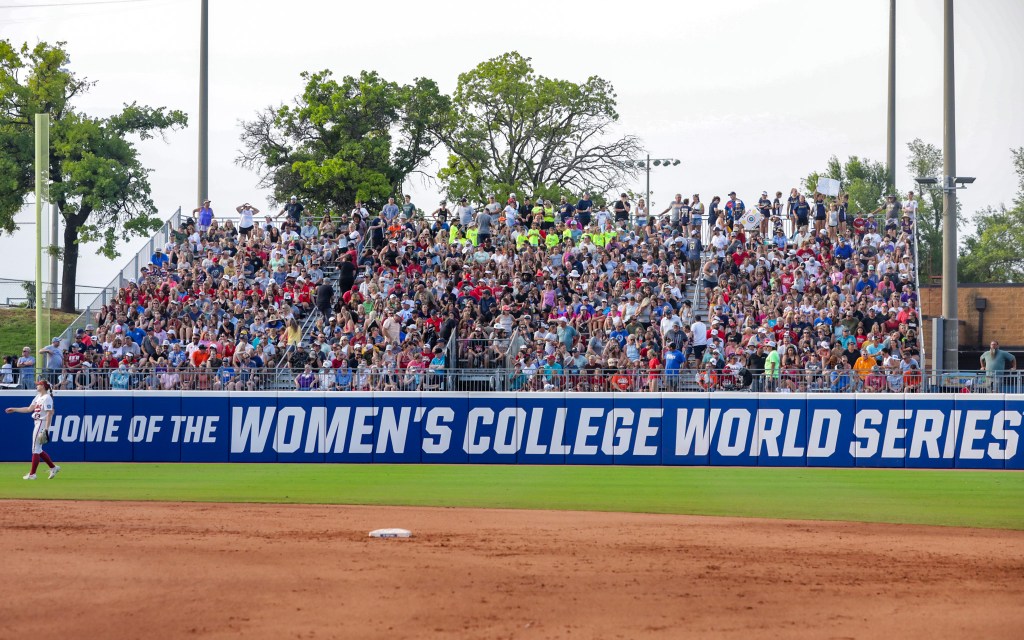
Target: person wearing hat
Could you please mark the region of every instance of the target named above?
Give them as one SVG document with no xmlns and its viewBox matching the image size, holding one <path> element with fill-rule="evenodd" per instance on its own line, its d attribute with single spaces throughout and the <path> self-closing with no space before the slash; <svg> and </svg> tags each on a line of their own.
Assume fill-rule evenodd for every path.
<svg viewBox="0 0 1024 640">
<path fill-rule="evenodd" d="M 165 254 L 162 247 L 157 246 L 150 258 L 150 262 L 156 269 L 161 271 L 165 269 L 170 260 L 169 256 Z"/>
<path fill-rule="evenodd" d="M 745 205 L 743 201 L 737 198 L 735 190 L 729 193 L 729 198 L 724 207 L 727 226 L 730 230 L 734 228 L 737 222 L 741 221 L 745 211 Z"/>
<path fill-rule="evenodd" d="M 45 380 L 40 380 L 35 383 L 37 395 L 27 407 L 9 407 L 4 411 L 8 414 L 19 413 L 28 413 L 32 415 L 34 424 L 32 442 L 31 471 L 22 478 L 25 480 L 35 480 L 37 467 L 40 461 L 45 462 L 49 468 L 49 479 L 54 479 L 61 469 L 43 450 L 43 446 L 49 441 L 49 433 L 54 413 L 54 406 L 50 383 Z"/>
<path fill-rule="evenodd" d="M 61 346 L 60 338 L 53 337 L 50 345 L 42 347 L 38 353 L 43 356 L 44 360 L 43 374 L 45 378 L 51 385 L 57 385 L 64 363 L 64 352 Z"/>
<path fill-rule="evenodd" d="M 287 204 L 278 212 L 277 219 L 283 216 L 287 216 L 286 220 L 292 224 L 297 225 L 300 223 L 304 207 L 301 202 L 298 201 L 297 196 L 291 195 Z"/>
<path fill-rule="evenodd" d="M 776 342 L 771 340 L 767 342 L 768 355 L 765 357 L 764 370 L 764 380 L 765 391 L 773 392 L 778 390 L 779 383 L 781 375 L 781 357 L 777 348 Z"/>
<path fill-rule="evenodd" d="M 193 214 L 197 214 L 197 223 L 196 230 L 200 235 L 204 235 L 209 229 L 215 217 L 211 204 L 211 200 L 205 199 L 201 205 L 193 210 Z"/>
<path fill-rule="evenodd" d="M 475 220 L 475 210 L 468 202 L 467 198 L 463 195 L 459 200 L 454 212 L 460 224 L 463 228 L 467 228 Z"/>
</svg>

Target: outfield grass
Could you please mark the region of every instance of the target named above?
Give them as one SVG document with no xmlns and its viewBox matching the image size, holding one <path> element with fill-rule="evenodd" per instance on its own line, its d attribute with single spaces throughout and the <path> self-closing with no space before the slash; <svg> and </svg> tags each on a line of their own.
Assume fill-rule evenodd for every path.
<svg viewBox="0 0 1024 640">
<path fill-rule="evenodd" d="M 862 469 L 766 469 L 760 468 L 407 465 L 189 464 L 68 464 L 56 481 L 46 481 L 44 469 L 35 483 L 22 480 L 27 464 L 0 463 L 0 498 L 303 503 L 439 506 L 614 511 L 823 520 L 835 520 L 1024 529 L 1024 473 Z"/>
<path fill-rule="evenodd" d="M 23 346 L 33 346 L 35 342 L 35 310 L 24 308 L 6 308 L 0 310 L 0 356 L 11 355 L 20 356 Z M 58 311 L 50 311 L 50 331 L 52 335 L 60 335 L 77 316 L 76 314 L 69 314 Z M 51 335 L 45 339 L 49 340 Z"/>
</svg>

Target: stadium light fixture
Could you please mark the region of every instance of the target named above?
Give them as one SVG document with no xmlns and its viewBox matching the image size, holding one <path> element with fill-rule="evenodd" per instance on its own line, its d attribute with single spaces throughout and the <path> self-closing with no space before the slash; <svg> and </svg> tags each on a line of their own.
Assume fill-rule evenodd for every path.
<svg viewBox="0 0 1024 640">
<path fill-rule="evenodd" d="M 663 158 L 651 159 L 649 155 L 643 160 L 635 161 L 631 161 L 629 165 L 641 169 L 645 169 L 646 173 L 646 197 L 645 202 L 648 207 L 651 207 L 650 196 L 650 176 L 651 166 L 660 167 L 678 166 L 682 163 L 679 159 L 671 158 Z"/>
</svg>

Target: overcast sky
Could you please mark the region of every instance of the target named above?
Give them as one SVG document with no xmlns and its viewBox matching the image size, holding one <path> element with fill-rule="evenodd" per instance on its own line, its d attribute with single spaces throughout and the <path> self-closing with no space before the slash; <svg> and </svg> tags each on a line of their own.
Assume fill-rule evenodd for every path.
<svg viewBox="0 0 1024 640">
<path fill-rule="evenodd" d="M 459 73 L 511 49 L 530 57 L 539 74 L 578 81 L 597 74 L 615 85 L 622 129 L 640 136 L 653 157 L 676 157 L 681 166 L 652 171 L 651 186 L 656 211 L 676 192 L 724 195 L 734 188 L 749 204 L 764 190 L 787 190 L 834 154 L 843 159 L 852 154 L 884 162 L 888 0 L 758 0 L 647 2 L 520 2 L 513 6 L 474 2 L 333 3 L 312 1 L 210 0 L 210 194 L 216 211 L 227 212 L 245 200 L 263 208 L 270 194 L 256 189 L 256 174 L 238 167 L 239 123 L 264 106 L 291 100 L 301 89 L 300 71 L 330 68 L 338 77 L 369 68 L 400 84 L 422 75 L 435 79 L 443 91 L 453 91 Z M 130 101 L 188 111 L 192 127 L 140 145 L 143 163 L 152 169 L 153 198 L 165 219 L 179 206 L 190 211 L 196 198 L 199 0 L 156 0 L 75 6 L 80 0 L 0 0 L 0 37 L 16 42 L 66 41 L 75 72 L 99 83 L 77 105 L 90 115 L 109 115 Z M 1024 145 L 1024 75 L 1019 68 L 1024 56 L 1024 3 L 1019 0 L 956 2 L 957 125 L 958 173 L 979 178 L 961 197 L 967 212 L 1013 199 L 1015 184 L 1009 148 Z M 902 192 L 914 186 L 906 168 L 906 143 L 917 137 L 942 145 L 942 0 L 897 0 L 897 185 Z M 32 226 L 12 237 L 0 237 L 0 250 L 6 257 L 0 278 L 33 278 L 26 237 Z M 125 260 L 106 261 L 88 247 L 81 253 L 80 284 L 105 284 Z M 419 206 L 431 210 L 438 200 L 436 188 L 416 180 L 405 186 Z M 21 9 L 13 5 L 65 4 Z M 143 242 L 124 247 L 126 255 Z"/>
</svg>

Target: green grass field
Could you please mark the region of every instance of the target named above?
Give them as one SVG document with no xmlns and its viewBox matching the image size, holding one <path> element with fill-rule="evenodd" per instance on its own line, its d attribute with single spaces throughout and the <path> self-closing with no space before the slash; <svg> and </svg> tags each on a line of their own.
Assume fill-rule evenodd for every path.
<svg viewBox="0 0 1024 640">
<path fill-rule="evenodd" d="M 125 464 L 69 463 L 58 478 L 49 482 L 41 468 L 39 481 L 22 481 L 28 464 L 0 463 L 0 499 L 147 500 L 172 501 L 302 503 L 587 510 L 822 520 L 835 520 L 1024 529 L 1024 473 L 862 469 L 768 469 L 764 468 L 511 466 L 227 464 Z"/>
<path fill-rule="evenodd" d="M 0 355 L 11 355 L 20 356 L 23 346 L 33 346 L 35 341 L 35 310 L 24 308 L 6 308 L 0 310 Z M 50 311 L 50 331 L 52 335 L 60 335 L 67 327 L 78 315 L 55 311 Z M 50 335 L 44 339 L 49 340 Z"/>
</svg>

